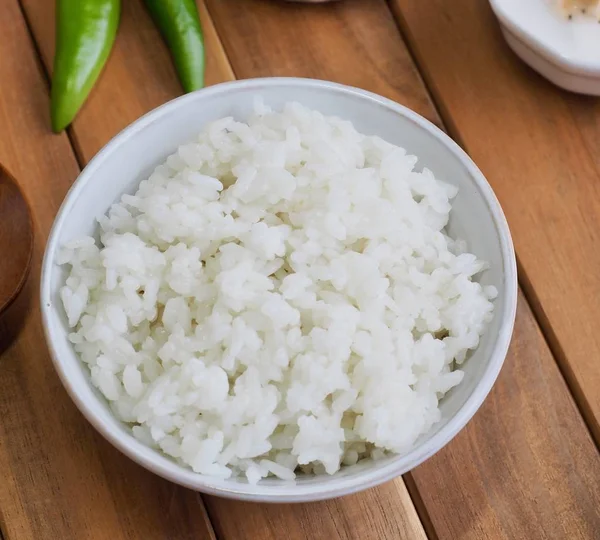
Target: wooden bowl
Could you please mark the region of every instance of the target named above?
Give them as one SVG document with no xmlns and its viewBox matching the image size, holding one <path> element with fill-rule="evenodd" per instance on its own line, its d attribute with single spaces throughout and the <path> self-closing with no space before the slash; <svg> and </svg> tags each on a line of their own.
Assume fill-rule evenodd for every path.
<svg viewBox="0 0 600 540">
<path fill-rule="evenodd" d="M 15 336 L 23 319 L 25 309 L 22 301 L 16 301 L 25 284 L 30 270 L 33 249 L 33 225 L 30 209 L 13 176 L 0 165 L 0 353 L 4 350 Z"/>
</svg>

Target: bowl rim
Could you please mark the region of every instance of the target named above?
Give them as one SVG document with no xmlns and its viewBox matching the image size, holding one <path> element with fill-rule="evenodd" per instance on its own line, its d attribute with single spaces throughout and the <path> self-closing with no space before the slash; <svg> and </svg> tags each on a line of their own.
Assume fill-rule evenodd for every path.
<svg viewBox="0 0 600 540">
<path fill-rule="evenodd" d="M 57 214 L 50 231 L 42 263 L 40 297 L 44 333 L 55 369 L 70 397 L 87 420 L 114 446 L 134 461 L 158 475 L 177 484 L 205 493 L 233 499 L 264 502 L 304 502 L 328 499 L 364 490 L 390 480 L 416 467 L 446 445 L 470 420 L 486 398 L 498 376 L 509 348 L 515 319 L 518 292 L 516 260 L 511 236 L 505 216 L 491 187 L 481 172 L 467 154 L 443 131 L 426 119 L 404 106 L 371 92 L 337 83 L 321 80 L 290 77 L 268 77 L 226 82 L 175 98 L 142 116 L 110 140 L 95 156 L 81 172 L 67 194 Z M 145 446 L 117 426 L 106 423 L 96 415 L 79 388 L 72 384 L 67 373 L 71 360 L 60 357 L 52 330 L 52 307 L 51 277 L 60 234 L 69 213 L 85 186 L 94 176 L 96 171 L 118 146 L 158 119 L 187 104 L 215 94 L 284 86 L 312 88 L 349 95 L 387 109 L 408 119 L 443 143 L 464 166 L 479 190 L 488 208 L 499 238 L 505 285 L 503 310 L 495 315 L 501 318 L 501 325 L 486 369 L 465 403 L 448 422 L 430 439 L 407 453 L 393 458 L 384 466 L 373 471 L 366 470 L 350 477 L 342 477 L 324 484 L 282 484 L 279 488 L 275 486 L 236 484 L 226 488 L 212 484 L 209 477 L 197 474 L 170 460 L 157 451 Z"/>
</svg>

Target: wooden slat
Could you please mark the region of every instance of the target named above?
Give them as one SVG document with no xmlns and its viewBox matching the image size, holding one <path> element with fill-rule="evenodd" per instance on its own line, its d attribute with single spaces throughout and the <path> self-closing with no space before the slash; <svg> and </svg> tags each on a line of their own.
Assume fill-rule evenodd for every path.
<svg viewBox="0 0 600 540">
<path fill-rule="evenodd" d="M 268 1 L 244 0 L 233 2 L 218 0 L 206 1 L 237 78 L 249 78 L 274 75 L 325 78 L 372 91 L 397 100 L 434 122 L 438 122 L 428 96 L 415 81 L 419 81 L 419 75 L 399 35 L 395 24 L 383 2 L 375 0 L 347 0 L 337 5 L 300 5 L 278 0 Z"/>
<path fill-rule="evenodd" d="M 274 7 L 276 3 L 235 2 L 235 6 L 216 0 L 209 5 L 227 40 L 231 42 L 234 32 L 244 36 L 245 43 L 234 57 L 234 68 L 239 76 L 255 76 L 262 73 L 303 75 L 337 79 L 371 89 L 399 100 L 435 119 L 424 92 L 382 4 L 378 2 L 346 0 L 345 5 L 320 9 L 318 17 L 311 11 L 297 11 L 296 7 Z M 281 538 L 282 530 L 292 538 L 310 538 L 321 533 L 340 538 L 349 538 L 349 532 L 356 531 L 356 538 L 388 538 L 405 537 L 423 534 L 401 481 L 393 483 L 363 494 L 329 503 L 282 507 L 242 504 L 210 498 L 209 506 L 219 534 L 226 538 Z M 142 59 L 136 58 L 144 66 L 135 78 L 140 88 L 136 95 L 120 94 L 112 98 L 129 100 L 121 113 L 131 115 L 130 119 L 106 118 L 107 101 L 94 95 L 73 130 L 82 159 L 87 159 L 106 141 L 100 136 L 94 136 L 93 130 L 104 131 L 106 139 L 111 128 L 115 131 L 146 110 L 164 98 L 155 87 L 166 88 L 173 83 L 173 72 L 164 80 L 162 75 L 152 84 L 145 84 L 146 78 L 154 75 L 145 71 L 158 69 L 153 64 L 161 46 L 159 42 L 149 39 Z M 594 473 L 595 466 L 576 411 L 565 406 L 565 392 L 560 390 L 560 377 L 549 377 L 549 393 L 556 394 L 561 413 L 570 417 L 567 423 L 576 433 L 574 440 L 582 446 L 580 461 Z M 533 478 L 548 471 L 560 481 L 565 476 L 558 476 L 549 466 L 558 455 L 553 445 L 527 473 L 526 468 L 531 465 L 526 459 L 513 458 L 513 475 L 518 478 Z M 146 27 L 152 35 L 152 30 L 139 12 L 139 5 L 132 1 L 126 8 L 130 14 L 130 32 L 143 34 Z M 585 496 L 594 501 L 586 479 L 578 484 L 568 483 L 568 493 L 573 500 Z M 483 480 L 494 494 L 509 493 L 490 471 L 483 470 Z M 45 26 L 41 0 L 26 2 L 28 16 L 34 21 L 31 10 L 39 14 L 38 26 Z M 528 360 L 537 352 L 530 335 L 524 335 L 521 347 L 524 360 Z M 517 387 L 513 396 L 532 408 L 533 397 L 526 397 L 525 389 Z M 249 35 L 243 24 L 258 27 L 261 22 L 260 30 L 269 29 L 268 35 Z M 454 480 L 455 489 L 469 493 L 467 484 L 461 482 L 461 477 Z M 485 523 L 480 525 L 483 535 L 501 531 Z M 119 463 L 107 457 L 103 462 L 104 466 L 119 468 Z M 34 31 L 48 61 L 49 55 L 34 24 Z M 533 492 L 525 486 L 520 494 L 522 503 Z M 459 520 L 465 516 L 454 506 L 451 519 Z M 460 468 L 474 466 L 462 455 Z M 285 42 L 291 36 L 303 39 L 295 45 Z M 527 362 L 523 361 L 527 375 L 535 375 Z M 257 64 L 256 72 L 246 67 L 243 62 Z M 154 537 L 175 537 L 154 530 Z M 313 51 L 315 44 L 328 45 L 330 53 L 320 47 Z M 372 59 L 367 63 L 352 61 L 347 58 Z M 535 328 L 530 313 L 525 312 L 526 320 Z M 383 32 L 370 31 L 371 24 L 376 24 Z M 122 84 L 122 74 L 113 78 L 115 84 Z M 404 516 L 398 507 L 400 503 L 408 510 Z M 253 16 L 268 17 L 265 21 L 254 20 Z M 367 52 L 360 52 L 368 38 Z M 82 121 L 87 113 L 92 124 Z M 102 127 L 94 126 L 93 122 L 107 123 Z M 133 15 L 143 18 L 133 24 Z M 261 47 L 257 47 L 254 38 L 262 41 Z M 562 507 L 549 509 L 560 514 Z M 124 15 L 121 35 L 127 23 Z M 267 51 L 276 48 L 275 43 L 284 50 Z M 270 64 L 268 54 L 276 59 Z M 147 537 L 153 538 L 148 526 Z M 110 64 L 104 78 L 109 77 Z M 305 51 L 309 51 L 312 58 L 307 58 Z M 279 26 L 288 20 L 289 26 Z M 510 389 L 516 382 L 510 379 Z M 29 538 L 17 534 L 15 538 Z M 494 521 L 507 517 L 503 514 Z M 127 469 L 123 476 L 131 475 Z M 282 16 L 288 19 L 271 19 Z M 315 65 L 314 56 L 320 59 Z M 110 101 L 112 108 L 118 105 Z M 335 58 L 334 53 L 343 58 Z"/>
<path fill-rule="evenodd" d="M 45 346 L 37 300 L 41 256 L 50 226 L 62 197 L 80 170 L 66 135 L 54 135 L 50 133 L 48 89 L 17 0 L 0 1 L 0 115 L 0 159 L 17 177 L 33 208 L 36 239 L 35 254 L 29 287 L 31 302 L 23 330 L 16 342 L 0 358 L 0 518 L 0 524 L 5 540 L 60 540 L 141 538 L 148 539 L 215 539 L 199 495 L 164 481 L 139 467 L 116 451 L 95 432 L 78 412 L 64 391 L 54 371 Z M 90 116 L 101 124 L 89 127 L 96 137 L 80 138 L 85 150 L 84 159 L 95 151 L 90 146 L 103 144 L 121 125 L 157 103 L 127 100 L 120 93 L 107 95 L 97 90 L 90 111 L 103 111 Z M 53 12 L 45 1 L 26 3 L 28 15 L 41 14 L 36 29 L 52 28 Z M 143 96 L 164 94 L 160 81 L 139 85 Z M 161 54 L 158 45 L 144 53 L 135 51 L 144 66 L 150 70 L 152 53 Z M 134 30 L 133 17 L 135 9 L 127 7 L 123 18 L 129 35 Z M 113 63 L 113 85 L 123 78 L 123 67 Z M 174 79 L 165 76 L 174 93 L 178 92 Z M 223 78 L 213 65 L 208 76 Z M 109 99 L 120 100 L 120 105 L 111 106 Z M 118 51 L 125 45 L 121 32 Z M 144 76 L 135 71 L 129 77 Z M 170 65 L 166 60 L 160 66 Z"/>
<path fill-rule="evenodd" d="M 571 95 L 552 86 L 519 61 L 504 42 L 487 2 L 475 0 L 444 1 L 394 0 L 396 11 L 452 132 L 460 139 L 488 177 L 501 201 L 511 225 L 522 270 L 522 282 L 563 371 L 596 439 L 600 445 L 600 334 L 596 329 L 600 317 L 600 303 L 596 300 L 600 293 L 600 234 L 600 106 L 597 99 Z"/>
<path fill-rule="evenodd" d="M 239 540 L 243 539 L 304 540 L 313 539 L 344 540 L 402 540 L 426 540 L 426 536 L 402 479 L 397 479 L 379 488 L 329 501 L 305 504 L 261 505 L 223 500 L 212 497 L 205 497 L 206 503 L 218 537 L 222 539 Z"/>
<path fill-rule="evenodd" d="M 515 333 L 509 356 L 494 389 L 472 422 L 445 448 L 410 474 L 422 500 L 439 540 L 519 539 L 595 539 L 600 529 L 600 457 L 530 311 L 525 299 L 520 297 Z"/>
<path fill-rule="evenodd" d="M 515 336 L 506 367 L 483 410 L 472 420 L 467 429 L 438 456 L 415 470 L 406 480 L 418 490 L 416 500 L 423 503 L 423 519 L 435 525 L 430 536 L 442 538 L 585 538 L 596 527 L 599 498 L 600 459 L 525 300 L 521 297 Z M 208 6 L 237 76 L 288 75 L 309 76 L 351 83 L 380 93 L 413 107 L 430 119 L 437 119 L 415 70 L 405 63 L 406 49 L 388 20 L 385 3 L 374 0 L 350 0 L 327 6 L 279 6 L 276 2 L 246 1 L 234 5 L 218 0 L 208 0 Z M 361 47 L 387 68 L 382 71 L 357 61 L 353 70 L 341 70 L 339 66 L 361 57 Z M 272 509 L 255 527 L 261 533 L 271 529 L 281 514 Z M 219 512 L 224 523 L 231 511 L 227 502 L 211 501 L 209 507 L 212 518 Z M 481 131 L 480 136 L 493 149 L 496 130 Z M 365 38 L 363 25 L 377 24 L 377 31 Z M 477 97 L 471 95 L 471 107 L 478 109 Z M 273 42 L 278 45 L 275 53 L 269 53 Z M 218 517 L 214 521 L 219 532 L 222 526 Z M 234 538 L 235 527 L 230 525 L 230 537 Z M 315 48 L 319 55 L 319 62 L 314 61 Z"/>
</svg>

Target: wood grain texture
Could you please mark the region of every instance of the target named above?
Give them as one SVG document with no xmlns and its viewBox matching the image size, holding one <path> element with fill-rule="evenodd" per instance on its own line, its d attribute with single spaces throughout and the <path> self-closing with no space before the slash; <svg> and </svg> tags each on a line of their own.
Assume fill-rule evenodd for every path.
<svg viewBox="0 0 600 540">
<path fill-rule="evenodd" d="M 528 308 L 521 302 L 517 335 L 500 382 L 483 410 L 444 452 L 415 471 L 409 480 L 418 492 L 439 538 L 584 538 L 595 525 L 593 510 L 598 508 L 598 457 Z M 0 358 L 0 471 L 10 471 L 0 486 L 0 520 L 9 540 L 37 538 L 210 538 L 199 496 L 156 479 L 118 454 L 87 425 L 64 394 L 43 347 L 38 311 L 31 311 L 24 332 L 12 349 Z M 373 90 L 408 105 L 436 122 L 436 115 L 383 0 L 349 0 L 330 6 L 287 6 L 275 1 L 209 0 L 209 6 L 238 76 L 295 75 L 328 78 Z M 37 265 L 48 227 L 69 183 L 77 175 L 77 166 L 65 136 L 50 136 L 47 91 L 32 58 L 19 16 L 0 4 L 0 58 L 11 57 L 10 70 L 0 61 L 0 80 L 17 80 L 10 85 L 0 85 L 0 119 L 11 137 L 0 138 L 0 161 L 4 155 L 31 193 L 38 230 Z M 401 479 L 365 493 L 325 503 L 302 505 L 268 506 L 205 498 L 219 538 L 235 540 L 249 538 L 424 538 L 423 530 Z M 180 92 L 166 49 L 137 0 L 126 1 L 115 51 L 97 88 L 69 133 L 84 164 L 121 127 Z M 47 69 L 52 58 L 52 1 L 22 0 Z M 214 82 L 233 76 L 213 28 L 204 20 L 209 52 L 208 80 Z"/>
<path fill-rule="evenodd" d="M 278 75 L 328 79 L 369 90 L 397 100 L 434 122 L 438 120 L 434 114 L 428 96 L 415 81 L 419 81 L 419 75 L 405 47 L 390 13 L 382 0 L 347 0 L 320 5 L 306 5 L 282 2 L 278 0 L 242 0 L 233 2 L 220 0 L 205 0 L 208 6 L 237 78 L 248 78 Z"/>
<path fill-rule="evenodd" d="M 418 468 L 406 480 L 418 490 L 416 500 L 423 500 L 423 518 L 434 526 L 430 536 L 447 539 L 592 538 L 597 526 L 599 499 L 600 460 L 584 424 L 525 300 L 521 296 L 515 338 L 504 371 L 483 409 L 471 422 L 465 431 L 438 456 Z M 379 64 L 388 66 L 384 75 L 395 83 L 380 80 L 363 64 L 352 72 L 353 84 L 383 93 L 399 102 L 420 105 L 419 111 L 435 121 L 437 116 L 415 71 L 394 63 L 407 54 L 403 44 L 379 26 L 380 31 L 367 42 L 355 39 L 360 30 L 342 31 L 349 25 L 361 25 L 360 21 L 385 20 L 387 8 L 382 2 L 348 0 L 335 5 L 293 7 L 290 11 L 276 9 L 272 3 L 248 0 L 235 6 L 218 0 L 207 0 L 218 30 L 226 33 L 222 39 L 237 76 L 296 74 L 348 82 L 349 73 L 339 71 L 339 65 L 361 55 L 356 51 L 364 46 L 377 53 Z M 217 531 L 229 530 L 229 537 L 235 538 L 235 523 L 226 528 L 222 524 L 232 512 L 226 502 L 211 500 L 208 504 Z M 260 534 L 276 538 L 278 520 L 284 511 L 267 509 L 261 519 L 252 521 Z M 495 131 L 480 130 L 480 135 L 493 150 L 498 151 L 493 139 Z M 314 43 L 319 44 L 319 62 L 314 62 Z M 273 55 L 269 53 L 270 44 L 282 44 Z M 478 109 L 477 99 L 471 97 L 472 107 Z M 321 537 L 326 538 L 332 534 L 328 529 Z M 250 59 L 256 59 L 257 65 L 250 67 Z M 254 31 L 260 24 L 261 32 Z"/>
<path fill-rule="evenodd" d="M 494 389 L 476 416 L 450 444 L 432 458 L 410 473 L 409 483 L 414 482 L 439 540 L 522 539 L 596 539 L 600 529 L 600 457 L 523 296 L 520 296 L 515 332 L 509 355 Z"/>
<path fill-rule="evenodd" d="M 41 256 L 51 223 L 64 195 L 80 170 L 66 134 L 55 136 L 50 132 L 48 88 L 20 10 L 16 0 L 0 2 L 0 119 L 3 135 L 0 139 L 0 161 L 13 171 L 32 206 L 36 239 L 30 287 L 36 300 L 30 304 L 22 332 L 14 343 L 0 358 L 0 508 L 0 525 L 6 540 L 60 540 L 141 538 L 148 539 L 213 539 L 214 535 L 201 500 L 197 494 L 156 477 L 120 454 L 99 436 L 78 412 L 64 391 L 54 371 L 45 346 L 37 300 Z M 104 144 L 121 125 L 155 105 L 149 98 L 166 93 L 162 83 L 171 84 L 172 98 L 178 93 L 175 79 L 155 82 L 148 77 L 137 81 L 143 91 L 129 97 L 96 91 L 88 108 L 92 123 L 88 129 L 92 136 L 81 128 L 84 160 L 95 151 L 91 146 Z M 45 1 L 26 3 L 27 15 L 38 16 L 39 28 L 53 27 L 53 11 Z M 152 57 L 160 54 L 160 40 L 136 52 L 141 66 L 150 69 Z M 131 18 L 143 19 L 139 4 L 129 3 L 123 18 L 129 33 L 136 30 Z M 122 73 L 129 73 L 113 59 L 112 63 L 125 87 L 135 88 Z M 112 99 L 121 99 L 120 106 L 113 106 Z M 128 77 L 142 77 L 138 72 L 131 72 Z M 165 60 L 158 68 L 171 64 Z M 124 47 L 122 38 L 117 47 Z"/>
<path fill-rule="evenodd" d="M 234 540 L 257 539 L 316 540 L 320 539 L 337 540 L 426 540 L 426 536 L 402 479 L 398 479 L 378 488 L 361 493 L 329 501 L 303 504 L 262 505 L 224 500 L 206 496 L 205 500 L 218 538 Z"/>
<path fill-rule="evenodd" d="M 504 42 L 487 2 L 468 0 L 420 2 L 416 0 L 394 0 L 393 5 L 451 132 L 462 142 L 492 184 L 507 214 L 520 260 L 522 283 L 574 394 L 599 445 L 600 441 L 600 334 L 597 330 L 600 306 L 596 299 L 600 294 L 600 228 L 600 106 L 597 99 L 568 94 L 551 85 L 519 61 Z"/>
</svg>

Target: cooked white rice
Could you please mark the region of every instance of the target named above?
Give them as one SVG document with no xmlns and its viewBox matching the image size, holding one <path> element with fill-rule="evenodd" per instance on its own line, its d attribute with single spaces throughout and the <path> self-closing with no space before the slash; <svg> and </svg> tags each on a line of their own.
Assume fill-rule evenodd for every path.
<svg viewBox="0 0 600 540">
<path fill-rule="evenodd" d="M 246 124 L 227 117 L 210 124 L 195 141 L 181 147 L 140 184 L 136 195 L 125 195 L 100 220 L 100 244 L 88 236 L 66 244 L 58 262 L 72 267 L 61 293 L 74 347 L 90 370 L 92 382 L 108 400 L 117 418 L 130 425 L 135 437 L 200 473 L 222 477 L 245 474 L 250 483 L 269 475 L 292 480 L 298 471 L 333 474 L 343 465 L 393 452 L 403 453 L 440 418 L 439 399 L 462 380 L 463 372 L 456 368 L 478 341 L 492 315 L 494 287 L 483 288 L 472 279 L 485 265 L 444 233 L 456 188 L 435 178 L 429 170 L 415 171 L 417 158 L 377 137 L 360 135 L 350 123 L 291 103 L 278 113 L 260 104 Z"/>
</svg>

